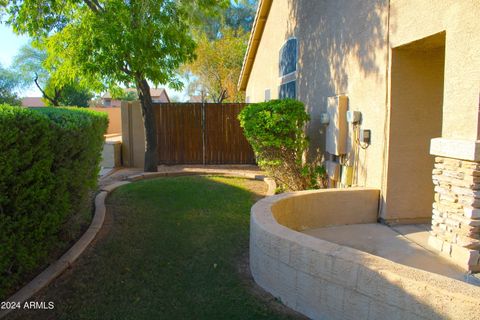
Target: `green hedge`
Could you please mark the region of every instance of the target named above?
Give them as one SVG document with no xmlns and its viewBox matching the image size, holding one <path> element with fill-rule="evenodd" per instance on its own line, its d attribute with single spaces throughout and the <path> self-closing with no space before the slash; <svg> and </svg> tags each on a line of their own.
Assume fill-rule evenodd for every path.
<svg viewBox="0 0 480 320">
<path fill-rule="evenodd" d="M 322 187 L 324 170 L 317 161 L 310 163 L 303 163 L 302 156 L 309 146 L 309 141 L 304 132 L 305 125 L 310 119 L 302 102 L 292 99 L 282 99 L 260 103 L 250 104 L 243 109 L 239 115 L 239 119 L 245 135 L 256 155 L 258 165 L 273 178 L 281 188 L 295 191 Z"/>
<path fill-rule="evenodd" d="M 109 123 L 106 114 L 83 109 L 71 108 L 44 108 L 36 110 L 0 105 L 0 297 L 18 280 L 19 276 L 36 268 L 54 247 L 64 224 L 78 209 L 81 201 L 96 184 L 103 141 L 103 137 Z"/>
</svg>

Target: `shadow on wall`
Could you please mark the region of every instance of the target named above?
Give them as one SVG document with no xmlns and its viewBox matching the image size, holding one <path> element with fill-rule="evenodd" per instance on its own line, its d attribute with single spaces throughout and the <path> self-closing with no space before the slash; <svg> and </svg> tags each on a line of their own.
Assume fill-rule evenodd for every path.
<svg viewBox="0 0 480 320">
<path fill-rule="evenodd" d="M 285 38 L 296 36 L 299 44 L 298 75 L 297 81 L 298 99 L 303 101 L 312 117 L 307 130 L 311 140 L 310 152 L 324 150 L 325 143 L 321 133 L 319 114 L 326 111 L 327 97 L 347 93 L 353 77 L 361 81 L 366 78 L 384 84 L 387 57 L 388 11 L 388 0 L 376 0 L 354 1 L 342 0 L 334 1 L 289 0 L 290 21 Z"/>
</svg>

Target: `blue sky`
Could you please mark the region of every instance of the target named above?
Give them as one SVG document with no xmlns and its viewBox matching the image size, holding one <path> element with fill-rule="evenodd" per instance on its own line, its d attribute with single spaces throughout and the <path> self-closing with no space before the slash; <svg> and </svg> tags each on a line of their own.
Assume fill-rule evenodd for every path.
<svg viewBox="0 0 480 320">
<path fill-rule="evenodd" d="M 29 42 L 29 38 L 25 36 L 19 36 L 15 34 L 9 26 L 0 23 L 0 42 L 2 45 L 0 51 L 0 64 L 4 67 L 10 67 L 13 58 L 21 47 Z M 41 95 L 40 91 L 32 85 L 32 88 L 21 92 L 20 95 L 25 96 L 33 96 L 40 97 Z"/>
<path fill-rule="evenodd" d="M 4 67 L 10 67 L 13 58 L 21 47 L 29 42 L 29 37 L 16 35 L 11 28 L 11 27 L 0 23 L 0 42 L 1 46 L 0 53 L 0 64 Z M 41 93 L 32 83 L 32 87 L 30 89 L 20 92 L 20 96 L 41 97 Z M 182 101 L 188 98 L 187 97 L 186 90 L 179 92 L 169 88 L 166 89 L 170 97 L 174 95 L 178 96 Z"/>
<path fill-rule="evenodd" d="M 3 24 L 0 24 L 0 37 L 2 45 L 2 49 L 0 51 L 0 62 L 4 67 L 8 67 L 10 64 L 12 59 L 15 55 L 21 46 L 28 43 L 29 38 L 25 36 L 19 36 L 13 33 L 12 28 Z"/>
</svg>

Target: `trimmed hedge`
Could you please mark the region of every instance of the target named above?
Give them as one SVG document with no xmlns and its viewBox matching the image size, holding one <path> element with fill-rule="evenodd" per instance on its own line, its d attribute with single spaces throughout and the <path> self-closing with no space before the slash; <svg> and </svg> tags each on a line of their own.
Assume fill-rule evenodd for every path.
<svg viewBox="0 0 480 320">
<path fill-rule="evenodd" d="M 309 146 L 309 141 L 304 132 L 304 127 L 310 119 L 302 102 L 292 99 L 283 99 L 281 100 L 271 100 L 267 102 L 250 104 L 241 111 L 239 115 L 240 124 L 247 139 L 255 152 L 259 166 L 271 176 L 281 188 L 294 191 L 321 187 L 323 183 L 324 168 L 315 161 L 311 163 L 303 163 L 302 156 Z"/>
<path fill-rule="evenodd" d="M 79 108 L 45 108 L 34 110 L 4 105 L 0 105 L 0 298 L 18 280 L 19 276 L 36 268 L 56 245 L 63 225 L 78 210 L 80 203 L 96 185 L 103 141 L 108 124 L 107 114 Z"/>
</svg>

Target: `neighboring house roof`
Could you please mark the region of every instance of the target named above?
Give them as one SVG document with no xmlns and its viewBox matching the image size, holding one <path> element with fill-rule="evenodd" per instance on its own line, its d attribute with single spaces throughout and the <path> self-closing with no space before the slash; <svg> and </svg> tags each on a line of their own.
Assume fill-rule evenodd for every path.
<svg viewBox="0 0 480 320">
<path fill-rule="evenodd" d="M 161 88 L 157 89 L 152 89 L 150 90 L 152 98 L 155 101 L 153 102 L 169 103 L 170 101 L 170 99 L 168 95 L 166 90 L 164 88 Z"/>
<path fill-rule="evenodd" d="M 44 107 L 46 106 L 44 102 L 42 97 L 26 97 L 22 99 L 22 106 L 27 107 Z"/>
<path fill-rule="evenodd" d="M 260 0 L 253 25 L 252 31 L 250 35 L 249 41 L 246 54 L 244 58 L 243 64 L 238 83 L 238 87 L 240 91 L 245 91 L 247 86 L 251 71 L 255 58 L 262 35 L 265 27 L 266 21 L 268 17 L 273 0 Z"/>
</svg>

